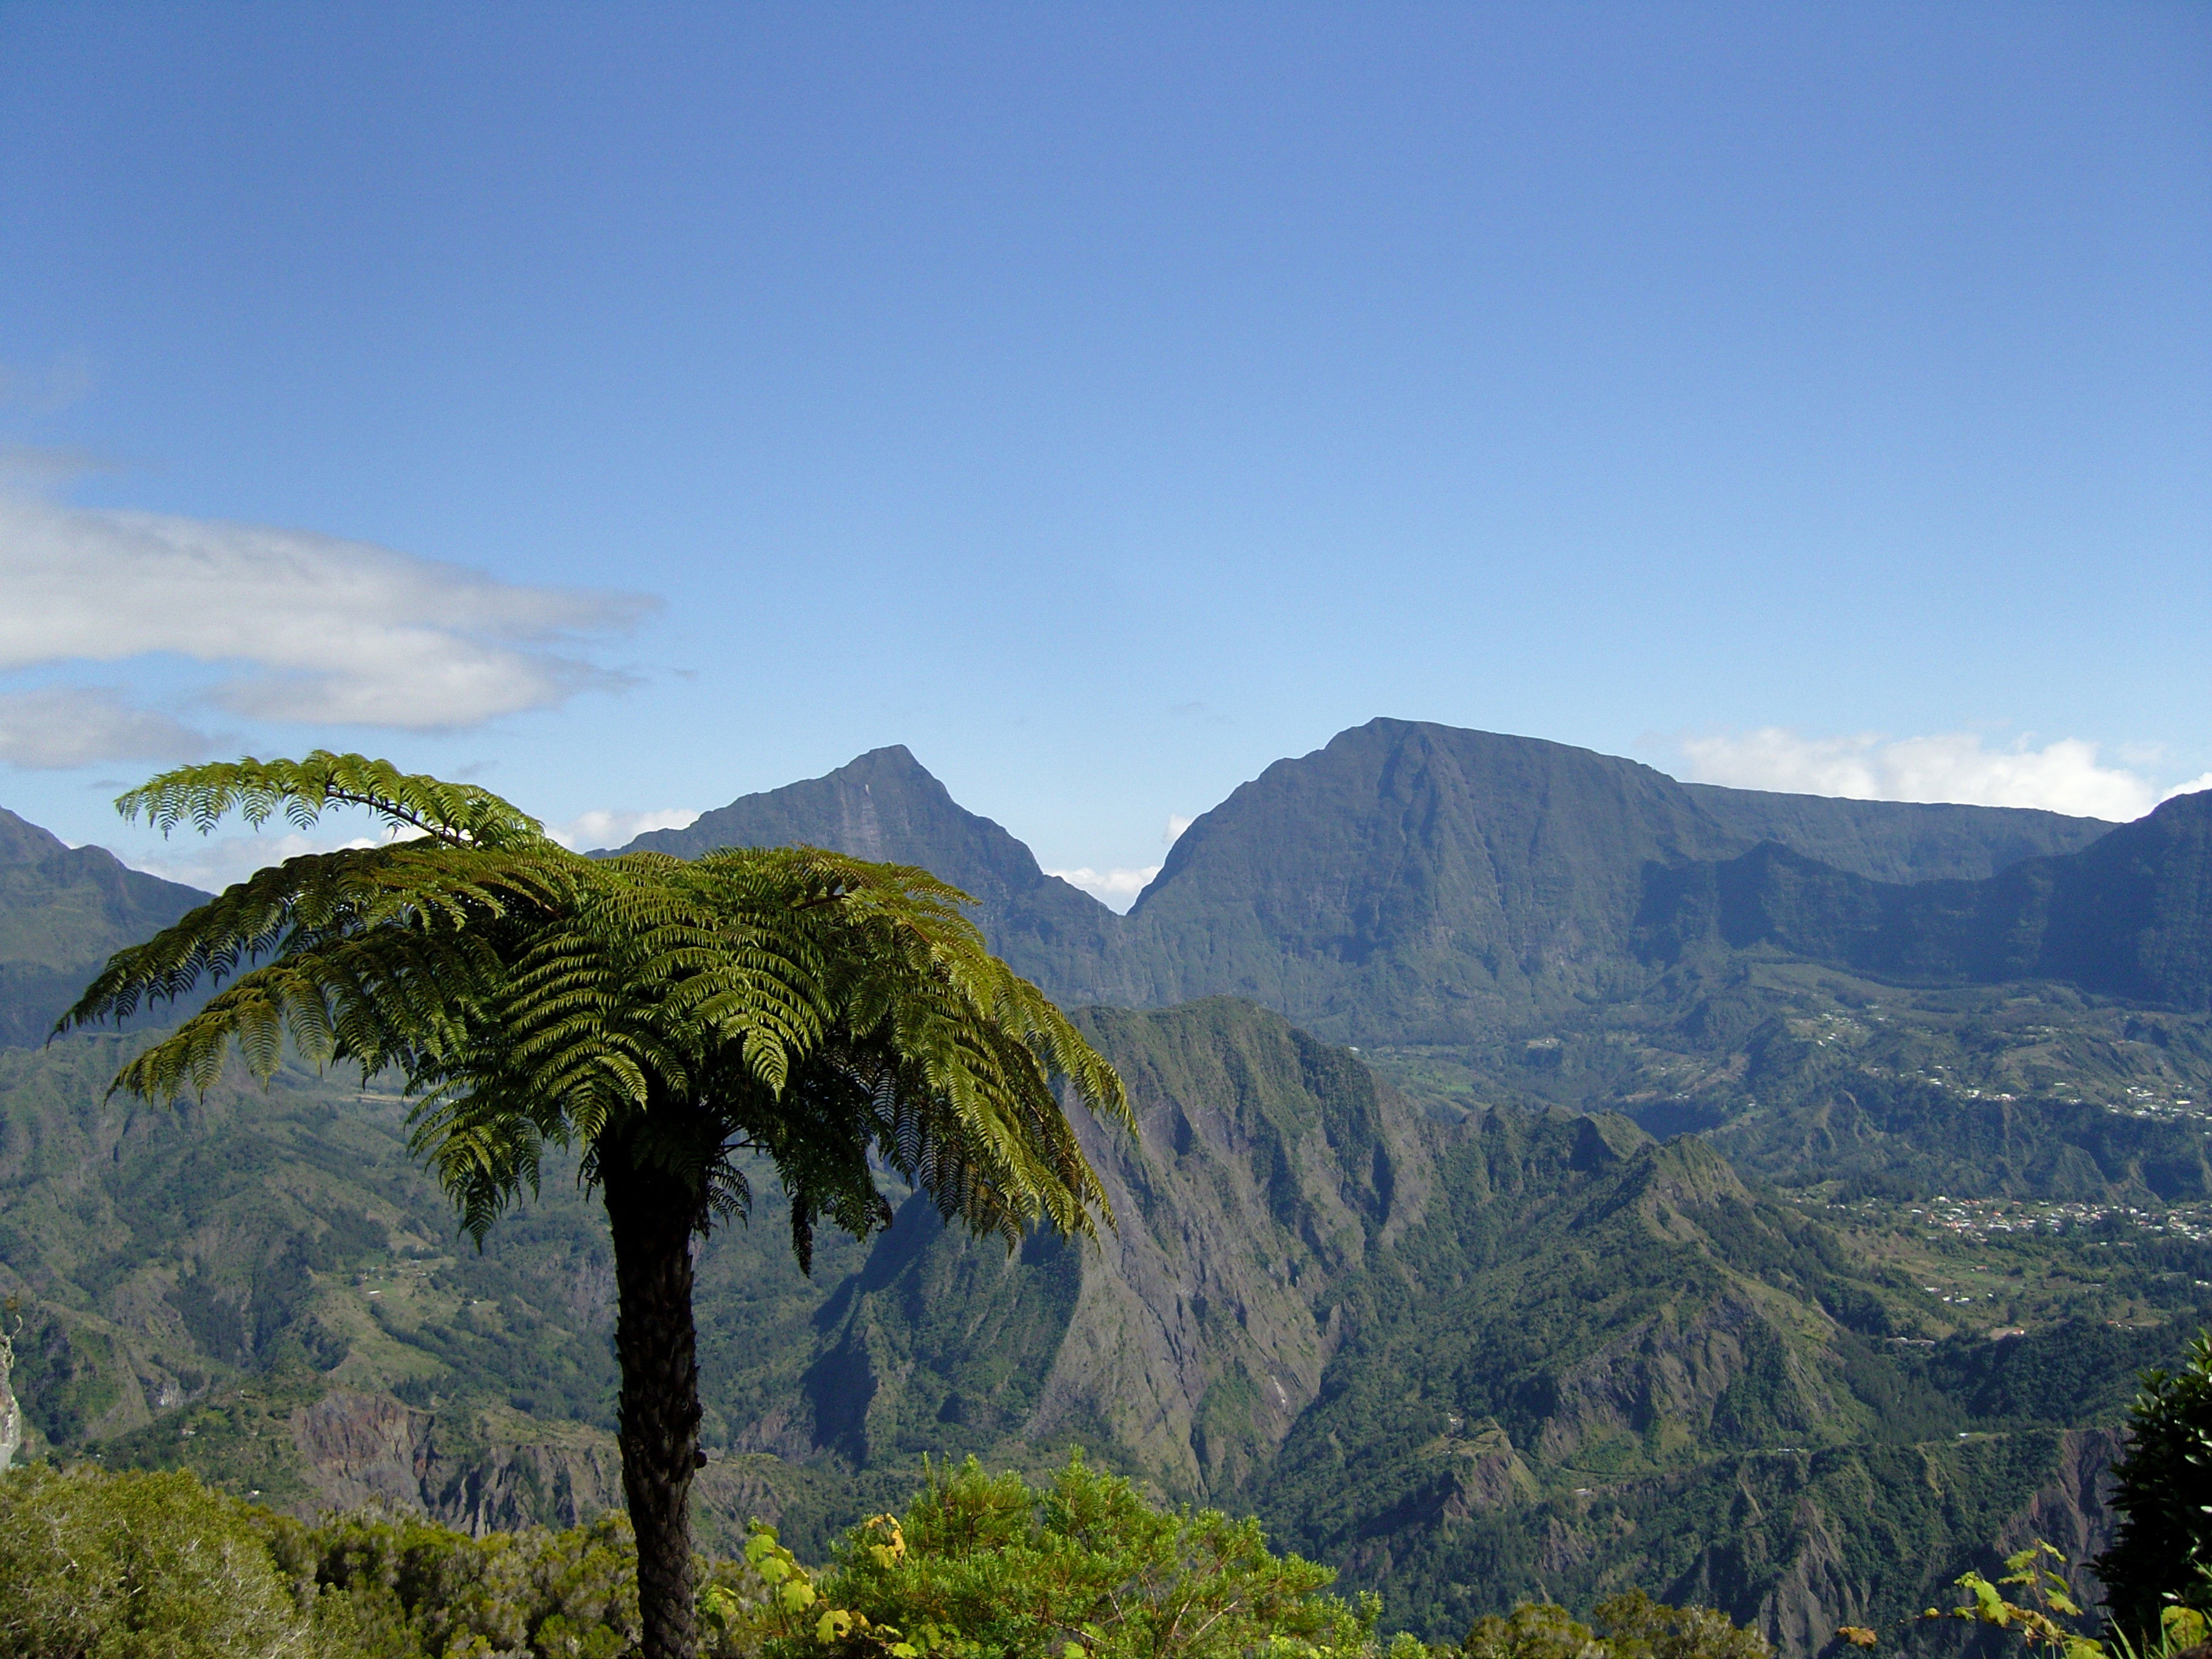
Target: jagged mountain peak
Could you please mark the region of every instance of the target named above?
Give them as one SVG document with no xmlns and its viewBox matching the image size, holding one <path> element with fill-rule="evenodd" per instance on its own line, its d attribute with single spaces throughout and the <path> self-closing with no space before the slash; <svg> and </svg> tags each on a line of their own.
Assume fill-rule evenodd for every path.
<svg viewBox="0 0 2212 1659">
<path fill-rule="evenodd" d="M 816 845 L 857 857 L 923 866 L 975 899 L 975 918 L 998 953 L 1063 1001 L 1134 1003 L 1146 1000 L 1122 969 L 1121 919 L 1090 895 L 1042 869 L 1029 848 L 994 821 L 963 808 L 904 744 L 873 749 L 820 777 L 742 797 L 684 827 L 642 834 L 622 851 L 651 849 L 693 857 L 718 847 Z"/>
<path fill-rule="evenodd" d="M 1027 848 L 996 823 L 959 806 L 944 785 L 901 744 L 871 750 L 823 775 L 744 797 L 706 813 L 684 828 L 647 832 L 620 850 L 658 850 L 690 857 L 719 847 L 812 844 L 863 858 L 924 866 L 988 903 L 999 892 L 1029 890 L 1057 879 L 1046 876 Z M 1071 887 L 1078 898 L 1096 903 Z"/>
</svg>

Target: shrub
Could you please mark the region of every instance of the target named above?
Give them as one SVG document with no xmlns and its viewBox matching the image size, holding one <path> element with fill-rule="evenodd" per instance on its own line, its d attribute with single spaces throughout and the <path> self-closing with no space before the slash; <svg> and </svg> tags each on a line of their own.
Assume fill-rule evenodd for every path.
<svg viewBox="0 0 2212 1659">
<path fill-rule="evenodd" d="M 352 1515 L 312 1525 L 266 1514 L 260 1521 L 270 1553 L 293 1583 L 299 1603 L 313 1608 L 317 1629 L 331 1650 L 356 1659 L 432 1659 L 449 1654 L 528 1655 L 531 1659 L 614 1659 L 636 1650 L 640 1638 L 635 1550 L 626 1518 L 611 1514 L 583 1528 L 558 1532 L 536 1528 L 476 1538 L 420 1519 Z"/>
<path fill-rule="evenodd" d="M 1255 1521 L 1234 1522 L 1218 1511 L 1154 1508 L 1126 1480 L 1088 1470 L 1078 1455 L 1041 1491 L 1015 1474 L 989 1477 L 973 1459 L 950 1473 L 934 1472 L 902 1519 L 879 1516 L 847 1533 L 832 1571 L 814 1583 L 763 1530 L 748 1553 L 772 1590 L 750 1615 L 779 1659 L 943 1656 L 948 1659 L 1200 1659 L 1372 1654 L 1380 1601 L 1370 1595 L 1352 1604 L 1328 1593 L 1333 1570 L 1269 1552 Z M 738 1648 L 740 1616 L 725 1622 L 709 1614 Z M 1393 1652 L 1418 1656 L 1421 1644 L 1405 1638 Z"/>
<path fill-rule="evenodd" d="M 17 1659 L 268 1659 L 317 1651 L 310 1621 L 301 1615 L 246 1506 L 208 1490 L 185 1474 L 70 1472 L 33 1467 L 0 1476 L 0 1650 Z"/>
<path fill-rule="evenodd" d="M 2097 1559 L 2094 1568 L 2106 1588 L 2109 1614 L 2123 1632 L 2139 1643 L 2158 1628 L 2163 1607 L 2183 1603 L 2212 1613 L 2212 1334 L 2199 1333 L 2178 1373 L 2149 1370 L 2130 1412 L 2129 1450 L 2117 1466 L 2112 1502 L 2126 1515 L 2113 1547 Z"/>
<path fill-rule="evenodd" d="M 1510 1615 L 1486 1615 L 1476 1621 L 1462 1644 L 1468 1659 L 1606 1659 L 1607 1650 L 1589 1627 L 1574 1620 L 1565 1607 L 1547 1603 L 1522 1603 Z"/>
<path fill-rule="evenodd" d="M 1678 1608 L 1655 1602 L 1639 1589 L 1611 1597 L 1595 1609 L 1599 1633 L 1574 1620 L 1565 1607 L 1552 1604 L 1522 1604 L 1510 1616 L 1490 1615 L 1477 1620 L 1462 1645 L 1468 1659 L 1769 1659 L 1770 1645 L 1753 1631 L 1735 1626 L 1723 1613 L 1701 1607 Z"/>
</svg>

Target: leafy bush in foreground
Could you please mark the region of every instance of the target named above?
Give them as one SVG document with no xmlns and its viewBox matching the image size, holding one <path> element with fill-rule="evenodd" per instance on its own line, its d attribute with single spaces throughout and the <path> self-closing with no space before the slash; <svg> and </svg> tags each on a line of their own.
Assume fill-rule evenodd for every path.
<svg viewBox="0 0 2212 1659">
<path fill-rule="evenodd" d="M 357 1515 L 305 1524 L 206 1489 L 191 1474 L 33 1468 L 0 1475 L 0 1652 L 11 1659 L 634 1659 L 641 1649 L 635 1550 L 626 1518 L 611 1514 L 584 1528 L 471 1536 L 419 1519 Z M 1379 1598 L 1332 1595 L 1333 1570 L 1267 1550 L 1257 1524 L 1209 1510 L 1154 1508 L 1126 1480 L 1091 1471 L 1077 1456 L 1042 1489 L 975 1463 L 933 1473 L 902 1517 L 878 1516 L 847 1532 L 831 1569 L 817 1578 L 757 1522 L 744 1561 L 698 1563 L 701 1659 L 1432 1659 L 1411 1635 L 1378 1642 Z M 1766 1644 L 1715 1612 L 1659 1607 L 1634 1591 L 1601 1606 L 1598 1638 L 1557 1607 L 1528 1607 L 1477 1623 L 1466 1659 L 1767 1659 Z"/>
<path fill-rule="evenodd" d="M 1573 1620 L 1565 1607 L 1553 1604 L 1522 1604 L 1509 1616 L 1488 1615 L 1476 1621 L 1462 1646 L 1467 1659 L 1769 1659 L 1770 1645 L 1753 1630 L 1735 1626 L 1723 1613 L 1701 1607 L 1678 1608 L 1654 1602 L 1642 1590 L 1632 1590 L 1608 1599 L 1596 1608 L 1597 1632 Z"/>
<path fill-rule="evenodd" d="M 209 1491 L 186 1474 L 60 1472 L 31 1468 L 0 1477 L 0 1652 L 22 1659 L 271 1659 L 320 1651 L 247 1506 Z"/>
<path fill-rule="evenodd" d="M 749 1620 L 774 1659 L 945 1656 L 948 1659 L 1237 1659 L 1262 1654 L 1295 1659 L 1374 1654 L 1380 1600 L 1369 1595 L 1352 1603 L 1328 1593 L 1335 1571 L 1297 1558 L 1271 1555 L 1255 1521 L 1234 1522 L 1217 1510 L 1156 1510 L 1124 1479 L 1089 1470 L 1078 1455 L 1042 1491 L 1012 1474 L 993 1478 L 973 1459 L 951 1472 L 933 1473 L 902 1518 L 878 1516 L 848 1533 L 831 1571 L 813 1582 L 763 1528 L 747 1553 L 775 1590 Z M 1418 1657 L 1425 1650 L 1402 1637 L 1391 1653 Z M 723 1612 L 709 1595 L 709 1623 L 723 1623 Z M 726 1621 L 733 1632 L 748 1622 L 740 1613 Z"/>
<path fill-rule="evenodd" d="M 298 1605 L 311 1610 L 316 1633 L 327 1652 L 353 1659 L 444 1659 L 444 1656 L 528 1656 L 528 1659 L 617 1659 L 637 1651 L 641 1635 L 635 1548 L 626 1518 L 611 1514 L 586 1527 L 557 1533 L 538 1528 L 475 1538 L 425 1521 L 352 1515 L 312 1526 L 265 1513 L 258 1518 L 272 1557 L 291 1583 Z"/>
<path fill-rule="evenodd" d="M 2212 1334 L 2199 1333 L 2179 1372 L 2148 1371 L 2130 1415 L 2130 1449 L 2117 1466 L 2112 1502 L 2126 1514 L 2114 1546 L 2094 1565 L 2105 1586 L 2111 1617 L 2131 1638 L 2157 1628 L 2164 1607 L 2187 1603 L 2201 1613 L 2212 1613 Z"/>
</svg>

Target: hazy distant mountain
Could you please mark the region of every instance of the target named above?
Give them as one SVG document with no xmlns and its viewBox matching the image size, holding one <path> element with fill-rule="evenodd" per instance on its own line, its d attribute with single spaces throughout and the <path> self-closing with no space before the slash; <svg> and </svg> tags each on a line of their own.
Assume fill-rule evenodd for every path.
<svg viewBox="0 0 2212 1659">
<path fill-rule="evenodd" d="M 0 808 L 0 1047 L 43 1042 L 60 1012 L 70 1004 L 108 954 L 171 923 L 207 896 L 198 890 L 129 869 L 101 848 L 71 848 L 52 835 Z"/>
<path fill-rule="evenodd" d="M 2017 809 L 1853 801 L 1685 785 L 1642 764 L 1553 742 L 1379 720 L 1340 735 L 1318 752 L 1277 763 L 1189 826 L 1126 919 L 1038 869 L 1028 849 L 994 823 L 963 811 L 904 748 L 878 750 L 822 778 L 743 799 L 679 831 L 656 831 L 631 844 L 692 854 L 714 845 L 808 843 L 926 866 L 977 895 L 981 924 L 1008 959 L 1061 1000 L 1157 1007 L 1212 994 L 1245 995 L 1329 1036 L 1368 1042 L 1462 1041 L 1576 1000 L 1633 994 L 1650 976 L 1635 948 L 1650 872 L 1735 858 L 1766 842 L 1871 881 L 1984 878 L 2023 860 L 2085 848 L 2112 827 L 2100 821 Z"/>
<path fill-rule="evenodd" d="M 2143 1004 L 2193 1012 L 2212 1012 L 2212 791 L 2172 799 L 2145 818 L 2115 830 L 2081 852 L 2022 860 L 1984 881 L 1880 882 L 1822 863 L 1771 841 L 1727 862 L 1688 864 L 1650 872 L 1644 922 L 1655 945 L 1671 959 L 1702 947 L 1771 948 L 1905 982 L 1930 983 L 2050 979 Z"/>
</svg>

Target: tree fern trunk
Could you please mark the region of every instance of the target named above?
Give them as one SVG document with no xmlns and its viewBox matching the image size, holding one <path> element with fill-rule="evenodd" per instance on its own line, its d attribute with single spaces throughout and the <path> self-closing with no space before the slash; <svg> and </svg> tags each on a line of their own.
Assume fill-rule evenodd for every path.
<svg viewBox="0 0 2212 1659">
<path fill-rule="evenodd" d="M 601 1167 L 604 1197 L 611 1225 L 618 1297 L 616 1342 L 621 1373 L 620 1439 L 624 1492 L 637 1542 L 644 1659 L 694 1659 L 696 1636 L 689 1493 L 698 1462 L 700 1423 L 690 1248 L 699 1205 L 681 1182 L 658 1170 L 635 1169 L 614 1147 L 606 1147 Z"/>
</svg>

